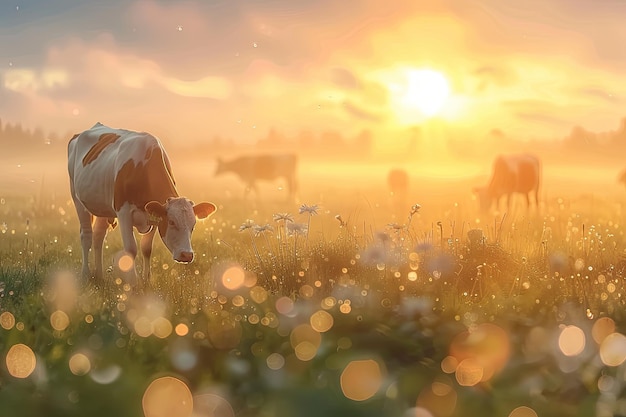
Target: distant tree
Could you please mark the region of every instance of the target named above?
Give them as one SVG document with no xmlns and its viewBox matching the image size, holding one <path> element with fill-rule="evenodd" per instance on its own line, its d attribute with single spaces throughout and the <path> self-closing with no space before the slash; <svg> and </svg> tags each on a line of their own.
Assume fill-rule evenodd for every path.
<svg viewBox="0 0 626 417">
<path fill-rule="evenodd" d="M 310 149 L 315 147 L 317 142 L 314 134 L 309 130 L 304 130 L 299 133 L 296 139 L 300 149 Z"/>
<path fill-rule="evenodd" d="M 33 143 L 39 145 L 44 143 L 45 141 L 45 136 L 43 130 L 37 126 L 31 134 L 31 138 Z"/>
<path fill-rule="evenodd" d="M 626 117 L 621 119 L 620 124 L 616 131 L 611 135 L 610 141 L 611 145 L 617 147 L 622 148 L 626 147 Z"/>
<path fill-rule="evenodd" d="M 257 147 L 269 149 L 282 149 L 286 146 L 286 141 L 284 135 L 279 132 L 274 128 L 271 128 L 267 136 L 257 141 Z"/>
<path fill-rule="evenodd" d="M 345 150 L 345 141 L 341 134 L 335 131 L 326 131 L 321 134 L 319 142 L 319 149 L 324 150 L 332 150 L 333 153 L 342 152 Z"/>
<path fill-rule="evenodd" d="M 580 126 L 575 126 L 570 133 L 570 134 L 565 141 L 568 146 L 574 149 L 584 149 L 597 142 L 595 135 Z"/>
</svg>

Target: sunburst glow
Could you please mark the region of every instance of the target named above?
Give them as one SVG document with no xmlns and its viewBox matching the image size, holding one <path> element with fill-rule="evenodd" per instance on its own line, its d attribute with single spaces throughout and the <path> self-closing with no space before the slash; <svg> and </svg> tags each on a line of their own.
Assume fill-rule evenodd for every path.
<svg viewBox="0 0 626 417">
<path fill-rule="evenodd" d="M 404 106 L 409 109 L 416 109 L 424 116 L 431 117 L 439 113 L 449 96 L 450 90 L 448 82 L 441 72 L 429 69 L 413 70 L 408 72 L 408 83 L 402 101 Z"/>
</svg>

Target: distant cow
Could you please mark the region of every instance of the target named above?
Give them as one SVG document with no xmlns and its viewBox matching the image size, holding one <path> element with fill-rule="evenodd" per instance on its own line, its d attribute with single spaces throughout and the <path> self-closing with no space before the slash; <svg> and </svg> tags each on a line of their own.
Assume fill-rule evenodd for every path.
<svg viewBox="0 0 626 417">
<path fill-rule="evenodd" d="M 618 177 L 618 182 L 625 185 L 626 187 L 626 169 L 625 169 L 621 171 Z"/>
<path fill-rule="evenodd" d="M 407 211 L 407 203 L 409 184 L 409 177 L 406 171 L 402 169 L 391 169 L 387 175 L 387 187 L 388 185 L 391 208 L 395 216 L 400 216 Z"/>
<path fill-rule="evenodd" d="M 487 186 L 474 189 L 478 196 L 480 206 L 483 211 L 487 210 L 495 203 L 497 207 L 502 197 L 507 201 L 507 208 L 511 208 L 512 195 L 515 193 L 524 194 L 526 198 L 526 205 L 530 206 L 530 194 L 534 195 L 535 205 L 538 205 L 538 196 L 541 178 L 541 167 L 538 158 L 533 155 L 527 154 L 516 154 L 512 155 L 499 156 L 495 159 L 491 178 Z"/>
<path fill-rule="evenodd" d="M 226 173 L 234 173 L 246 184 L 246 190 L 253 189 L 258 196 L 258 190 L 257 181 L 262 180 L 267 180 L 272 181 L 281 178 L 285 179 L 289 196 L 294 197 L 297 190 L 297 169 L 298 159 L 295 154 L 284 154 L 280 155 L 265 155 L 243 156 L 228 161 L 224 161 L 220 158 L 217 159 L 217 167 L 215 173 L 216 176 Z"/>
<path fill-rule="evenodd" d="M 92 128 L 74 136 L 68 144 L 68 167 L 71 193 L 79 219 L 83 262 L 82 273 L 85 278 L 90 276 L 88 259 L 92 243 L 95 251 L 95 279 L 101 279 L 103 275 L 102 264 L 102 246 L 109 225 L 118 222 L 125 251 L 135 260 L 137 247 L 133 231 L 133 227 L 143 234 L 140 245 L 144 263 L 143 276 L 146 283 L 150 277 L 150 259 L 154 234 L 158 230 L 162 240 L 177 262 L 187 263 L 192 261 L 194 256 L 191 246 L 191 233 L 198 218 L 206 218 L 217 209 L 213 203 L 202 203 L 195 205 L 189 200 L 178 195 L 167 154 L 157 138 L 147 133 L 111 128 L 98 123 Z"/>
<path fill-rule="evenodd" d="M 387 184 L 390 191 L 393 195 L 401 196 L 406 194 L 408 190 L 409 184 L 409 179 L 408 175 L 405 170 L 401 169 L 393 169 L 388 172 L 387 178 Z"/>
</svg>

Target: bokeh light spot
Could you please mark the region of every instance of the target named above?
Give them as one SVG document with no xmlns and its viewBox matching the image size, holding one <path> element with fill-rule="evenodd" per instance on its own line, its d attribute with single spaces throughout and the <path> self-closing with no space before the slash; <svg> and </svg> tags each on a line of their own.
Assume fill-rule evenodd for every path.
<svg viewBox="0 0 626 417">
<path fill-rule="evenodd" d="M 441 368 L 444 373 L 451 374 L 455 372 L 458 366 L 458 360 L 453 356 L 447 356 L 442 360 L 441 364 Z"/>
<path fill-rule="evenodd" d="M 189 329 L 187 325 L 183 323 L 180 323 L 176 325 L 175 329 L 175 333 L 179 336 L 184 336 L 188 334 L 189 330 Z"/>
<path fill-rule="evenodd" d="M 382 382 L 382 373 L 379 364 L 375 361 L 371 359 L 365 360 L 356 360 L 349 363 L 344 369 L 340 378 L 341 389 L 345 397 L 355 401 L 364 401 L 374 396 L 381 386 Z"/>
<path fill-rule="evenodd" d="M 61 310 L 57 310 L 52 313 L 50 317 L 50 322 L 53 329 L 59 331 L 63 331 L 68 327 L 70 322 L 69 317 L 65 312 Z"/>
<path fill-rule="evenodd" d="M 538 417 L 537 413 L 531 408 L 530 408 L 526 406 L 522 406 L 515 408 L 509 415 L 509 417 Z"/>
<path fill-rule="evenodd" d="M 473 386 L 479 383 L 483 378 L 484 373 L 484 369 L 480 362 L 474 358 L 467 358 L 460 362 L 456 370 L 456 378 L 459 385 L 464 386 Z"/>
<path fill-rule="evenodd" d="M 595 342 L 600 345 L 605 338 L 609 335 L 615 332 L 616 326 L 614 320 L 608 317 L 600 317 L 594 324 L 592 328 L 592 336 Z"/>
<path fill-rule="evenodd" d="M 142 405 L 145 417 L 190 417 L 193 411 L 193 398 L 191 392 L 186 384 L 182 381 L 173 377 L 163 377 L 153 380 L 145 391 L 142 400 Z"/>
<path fill-rule="evenodd" d="M 81 353 L 76 353 L 70 358 L 69 363 L 69 367 L 71 372 L 75 375 L 81 376 L 86 374 L 90 371 L 91 367 L 91 363 L 88 357 Z"/>
<path fill-rule="evenodd" d="M 255 303 L 260 304 L 266 301 L 268 296 L 267 292 L 264 288 L 259 286 L 256 286 L 250 289 L 250 296 Z"/>
<path fill-rule="evenodd" d="M 132 269 L 134 265 L 134 261 L 132 257 L 126 254 L 124 254 L 118 259 L 117 264 L 118 268 L 123 272 L 127 272 L 131 270 Z"/>
<path fill-rule="evenodd" d="M 172 325 L 170 321 L 166 318 L 162 317 L 158 317 L 152 321 L 152 331 L 155 336 L 162 339 L 167 338 L 172 332 Z"/>
<path fill-rule="evenodd" d="M 310 323 L 312 328 L 317 331 L 321 333 L 326 332 L 331 329 L 334 323 L 334 320 L 332 315 L 326 311 L 322 310 L 318 310 L 318 311 L 312 314 L 310 318 Z"/>
<path fill-rule="evenodd" d="M 564 327 L 559 336 L 558 344 L 561 351 L 564 355 L 569 356 L 575 356 L 579 354 L 584 350 L 586 341 L 584 331 L 577 326 L 572 325 Z"/>
<path fill-rule="evenodd" d="M 297 345 L 294 349 L 295 354 L 298 359 L 302 361 L 309 361 L 313 359 L 316 355 L 318 346 L 316 346 L 312 343 L 308 341 L 303 341 Z"/>
<path fill-rule="evenodd" d="M 285 359 L 281 354 L 277 353 L 272 353 L 267 357 L 266 361 L 267 367 L 273 370 L 277 370 L 281 369 L 284 365 L 285 363 Z"/>
<path fill-rule="evenodd" d="M 626 336 L 620 333 L 613 333 L 605 337 L 600 346 L 599 351 L 601 361 L 608 366 L 620 366 L 626 359 Z"/>
<path fill-rule="evenodd" d="M 243 286 L 245 281 L 245 271 L 239 266 L 232 266 L 227 268 L 222 275 L 221 281 L 224 287 L 229 290 L 236 290 Z"/>
<path fill-rule="evenodd" d="M 288 297 L 284 296 L 276 300 L 275 307 L 277 312 L 284 315 L 288 315 L 293 311 L 294 307 L 294 302 Z"/>
<path fill-rule="evenodd" d="M 193 397 L 193 417 L 235 417 L 235 413 L 229 402 L 224 398 L 218 395 L 212 394 L 201 394 Z"/>
<path fill-rule="evenodd" d="M 3 329 L 8 330 L 12 329 L 15 324 L 16 321 L 14 315 L 10 312 L 6 311 L 1 314 L 0 315 L 0 325 Z"/>
<path fill-rule="evenodd" d="M 36 358 L 31 348 L 23 344 L 15 344 L 8 350 L 6 357 L 6 363 L 9 374 L 17 378 L 27 378 L 34 371 L 36 364 Z"/>
</svg>

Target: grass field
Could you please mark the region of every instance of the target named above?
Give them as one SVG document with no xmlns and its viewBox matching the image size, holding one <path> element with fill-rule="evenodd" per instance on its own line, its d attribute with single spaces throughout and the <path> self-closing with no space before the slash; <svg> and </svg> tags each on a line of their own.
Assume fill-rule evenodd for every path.
<svg viewBox="0 0 626 417">
<path fill-rule="evenodd" d="M 608 181 L 569 169 L 547 171 L 541 207 L 480 216 L 469 190 L 485 179 L 458 175 L 412 175 L 411 193 L 402 201 L 389 195 L 383 180 L 387 167 L 361 167 L 346 177 L 347 168 L 339 165 L 318 169 L 305 166 L 298 202 L 287 202 L 280 184 L 263 184 L 260 196 L 243 197 L 243 186 L 231 178 L 209 179 L 194 187 L 192 167 L 180 167 L 180 192 L 196 200 L 213 200 L 220 208 L 210 219 L 198 223 L 192 240 L 197 259 L 190 265 L 176 264 L 157 238 L 152 259 L 152 291 L 134 292 L 116 263 L 122 247 L 118 230 L 109 231 L 105 248 L 105 281 L 85 283 L 74 274 L 80 270 L 78 223 L 62 178 L 48 177 L 42 186 L 39 174 L 12 177 L 14 188 L 0 199 L 0 416 L 9 416 L 389 416 L 626 416 L 624 361 L 626 357 L 624 302 L 625 237 L 623 231 L 624 200 L 612 174 Z"/>
</svg>

